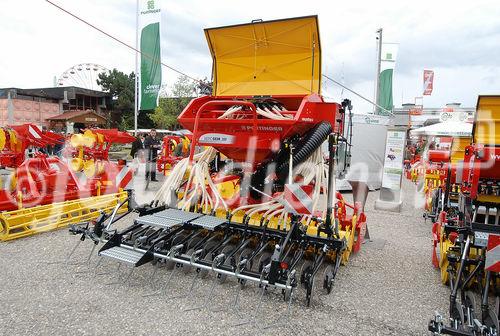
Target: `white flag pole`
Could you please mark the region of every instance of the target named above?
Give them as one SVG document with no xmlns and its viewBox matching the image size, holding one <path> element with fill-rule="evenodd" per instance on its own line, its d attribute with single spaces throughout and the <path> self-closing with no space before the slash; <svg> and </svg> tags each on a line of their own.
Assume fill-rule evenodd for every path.
<svg viewBox="0 0 500 336">
<path fill-rule="evenodd" d="M 139 0 L 136 0 L 136 41 L 135 64 L 135 96 L 134 119 L 134 135 L 137 136 L 138 124 L 138 116 L 139 104 L 138 100 L 139 82 L 139 69 L 138 65 L 139 55 L 138 51 L 139 49 Z"/>
<path fill-rule="evenodd" d="M 382 34 L 383 30 L 384 29 L 380 28 L 376 30 L 377 36 L 377 63 L 375 87 L 375 96 L 374 98 L 376 105 L 374 105 L 374 114 L 379 114 L 378 107 L 376 107 L 380 105 L 379 93 L 380 89 L 380 77 L 381 67 L 382 45 Z"/>
</svg>

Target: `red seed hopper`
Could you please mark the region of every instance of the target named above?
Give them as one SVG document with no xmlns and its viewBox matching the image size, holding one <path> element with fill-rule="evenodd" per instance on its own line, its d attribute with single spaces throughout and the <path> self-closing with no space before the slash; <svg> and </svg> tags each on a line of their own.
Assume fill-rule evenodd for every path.
<svg viewBox="0 0 500 336">
<path fill-rule="evenodd" d="M 321 54 L 318 29 L 316 17 L 305 17 L 292 20 L 282 20 L 207 29 L 205 33 L 214 61 L 213 73 L 214 83 L 214 92 L 212 96 L 202 97 L 192 100 L 178 118 L 179 124 L 193 132 L 193 145 L 191 149 L 191 159 L 196 145 L 211 145 L 229 158 L 239 161 L 249 161 L 262 162 L 278 149 L 283 140 L 296 135 L 302 135 L 323 120 L 330 123 L 334 132 L 338 132 L 340 127 L 339 104 L 325 102 L 320 95 L 321 77 Z M 259 47 L 255 48 L 255 40 L 259 41 Z"/>
</svg>

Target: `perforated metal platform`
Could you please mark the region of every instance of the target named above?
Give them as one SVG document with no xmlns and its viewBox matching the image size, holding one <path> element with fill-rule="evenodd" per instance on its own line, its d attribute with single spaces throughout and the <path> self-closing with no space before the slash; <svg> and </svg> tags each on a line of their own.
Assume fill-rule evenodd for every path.
<svg viewBox="0 0 500 336">
<path fill-rule="evenodd" d="M 170 208 L 154 214 L 151 216 L 166 218 L 174 220 L 178 220 L 185 223 L 202 216 L 204 215 L 199 213 L 194 213 Z"/>
<path fill-rule="evenodd" d="M 212 216 L 205 215 L 205 216 L 200 217 L 190 222 L 191 225 L 202 227 L 209 230 L 213 230 L 219 226 L 225 223 L 226 223 L 227 220 Z"/>
<path fill-rule="evenodd" d="M 164 229 L 169 229 L 177 225 L 188 224 L 204 228 L 209 230 L 213 230 L 227 221 L 214 216 L 205 215 L 197 213 L 188 212 L 176 209 L 167 209 L 160 212 L 140 217 L 135 220 L 137 224 L 147 225 L 157 227 Z"/>
<path fill-rule="evenodd" d="M 182 221 L 162 217 L 158 217 L 154 215 L 145 215 L 147 216 L 143 216 L 136 219 L 136 223 L 139 224 L 152 226 L 157 227 L 164 229 L 168 229 L 173 227 L 173 226 L 182 224 Z"/>
<path fill-rule="evenodd" d="M 134 265 L 141 259 L 144 254 L 140 252 L 125 248 L 118 246 L 108 249 L 103 251 L 98 254 L 101 256 L 106 257 L 114 259 L 128 263 Z"/>
</svg>

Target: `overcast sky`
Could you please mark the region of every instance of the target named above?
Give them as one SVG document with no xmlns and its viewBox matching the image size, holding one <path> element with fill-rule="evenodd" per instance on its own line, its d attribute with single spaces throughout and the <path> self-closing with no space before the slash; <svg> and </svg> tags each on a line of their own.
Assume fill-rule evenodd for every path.
<svg viewBox="0 0 500 336">
<path fill-rule="evenodd" d="M 321 34 L 323 72 L 373 100 L 376 50 L 375 31 L 382 26 L 385 41 L 400 43 L 394 81 L 394 104 L 399 107 L 402 102 L 411 102 L 422 93 L 422 69 L 435 70 L 435 83 L 433 95 L 424 99 L 426 107 L 440 107 L 449 102 L 460 102 L 466 106 L 474 106 L 478 94 L 495 93 L 500 95 L 500 6 L 498 1 L 372 1 L 307 1 L 233 0 L 229 1 L 163 0 L 162 45 L 163 61 L 197 78 L 210 77 L 211 61 L 202 28 L 249 22 L 253 19 L 273 19 L 318 14 Z M 116 68 L 127 73 L 134 71 L 135 56 L 132 51 L 58 10 L 43 0 L 0 0 L 0 87 L 17 87 L 24 88 L 52 86 L 53 79 L 75 64 L 89 62 L 99 64 L 109 69 Z M 135 44 L 135 0 L 52 0 L 128 43 Z M 357 112 L 371 111 L 371 105 L 327 82 L 322 93 L 339 101 L 343 97 L 351 98 Z M 164 68 L 163 84 L 170 86 L 178 75 Z"/>
</svg>

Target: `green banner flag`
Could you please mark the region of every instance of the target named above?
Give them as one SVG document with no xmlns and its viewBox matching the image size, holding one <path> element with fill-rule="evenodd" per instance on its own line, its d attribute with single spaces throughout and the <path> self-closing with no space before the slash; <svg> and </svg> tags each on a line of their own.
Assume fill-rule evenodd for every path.
<svg viewBox="0 0 500 336">
<path fill-rule="evenodd" d="M 392 91 L 393 85 L 392 86 L 393 78 L 393 69 L 386 69 L 380 72 L 379 79 L 379 105 L 387 110 L 392 111 L 393 105 L 393 95 Z M 383 110 L 379 114 L 385 115 L 389 114 Z"/>
<path fill-rule="evenodd" d="M 161 10 L 157 8 L 154 0 L 140 0 L 140 10 L 139 14 L 140 30 L 140 73 L 139 77 L 140 81 L 139 98 L 139 110 L 151 110 L 157 108 L 158 96 L 162 81 L 161 74 L 161 59 L 160 32 Z"/>
<path fill-rule="evenodd" d="M 377 107 L 377 114 L 384 115 L 390 114 L 386 111 L 393 111 L 393 74 L 396 62 L 397 53 L 398 49 L 398 44 L 390 43 L 386 44 L 382 44 L 381 63 L 381 71 L 379 75 L 379 82 L 378 101 L 379 105 L 386 110 L 383 110 Z"/>
</svg>

